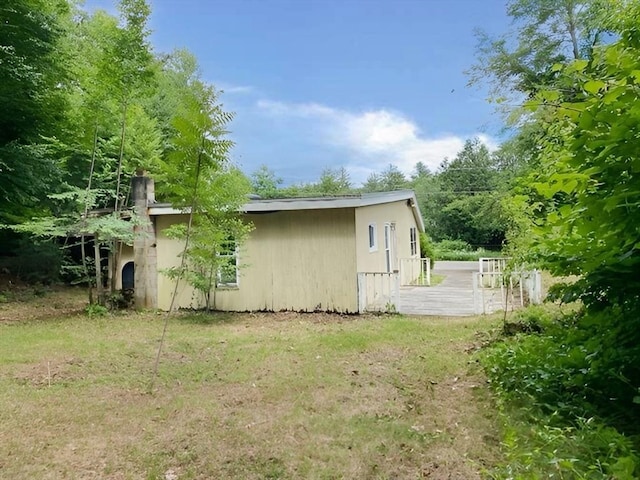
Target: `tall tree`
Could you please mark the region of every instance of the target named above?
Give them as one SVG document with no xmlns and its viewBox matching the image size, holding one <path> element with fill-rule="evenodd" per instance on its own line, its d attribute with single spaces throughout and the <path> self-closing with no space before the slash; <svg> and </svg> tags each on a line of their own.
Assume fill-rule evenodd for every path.
<svg viewBox="0 0 640 480">
<path fill-rule="evenodd" d="M 602 35 L 602 28 L 595 19 L 602 7 L 600 0 L 510 0 L 507 5 L 507 13 L 513 20 L 513 30 L 495 39 L 479 29 L 477 33 L 478 42 L 477 51 L 478 61 L 468 72 L 472 84 L 486 83 L 491 86 L 492 100 L 499 102 L 530 96 L 546 86 L 553 84 L 558 72 L 552 67 L 557 64 L 566 64 L 572 60 L 590 57 L 593 47 L 599 43 Z M 510 105 L 507 110 L 513 111 Z"/>
<path fill-rule="evenodd" d="M 279 187 L 283 182 L 282 178 L 276 176 L 276 174 L 265 165 L 261 165 L 257 170 L 252 173 L 251 177 L 251 181 L 253 192 L 261 197 L 266 199 L 278 197 L 280 195 L 279 191 Z"/>
<path fill-rule="evenodd" d="M 398 167 L 390 163 L 386 169 L 379 173 L 372 173 L 367 179 L 362 188 L 363 192 L 377 192 L 403 190 L 409 188 L 409 183 L 404 174 L 400 171 Z"/>
<path fill-rule="evenodd" d="M 186 281 L 206 297 L 207 307 L 215 305 L 215 290 L 230 258 L 229 252 L 239 247 L 252 227 L 244 223 L 240 214 L 240 207 L 247 201 L 250 190 L 250 183 L 246 177 L 229 163 L 228 155 L 233 143 L 225 138 L 227 125 L 233 117 L 218 103 L 216 90 L 198 79 L 193 79 L 190 89 L 183 91 L 181 106 L 173 122 L 176 134 L 171 140 L 171 150 L 162 164 L 164 184 L 161 189 L 165 198 L 175 206 L 189 212 L 188 225 L 175 225 L 168 230 L 167 235 L 185 242 L 180 265 L 164 272 L 176 282 L 176 290 L 180 281 Z"/>
<path fill-rule="evenodd" d="M 69 13 L 66 2 L 53 0 L 7 0 L 0 7 L 0 124 L 0 220 L 13 223 L 30 216 L 42 207 L 46 194 L 53 191 L 60 180 L 61 173 L 58 163 L 51 159 L 46 143 L 41 138 L 58 135 L 67 106 L 64 86 L 68 82 L 64 59 L 59 54 L 58 47 L 63 31 L 61 18 Z"/>
</svg>

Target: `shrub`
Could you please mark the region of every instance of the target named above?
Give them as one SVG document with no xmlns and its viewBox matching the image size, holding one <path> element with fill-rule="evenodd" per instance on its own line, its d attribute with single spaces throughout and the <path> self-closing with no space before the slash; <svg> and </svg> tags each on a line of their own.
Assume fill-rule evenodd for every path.
<svg viewBox="0 0 640 480">
<path fill-rule="evenodd" d="M 434 266 L 436 258 L 435 246 L 429 236 L 425 233 L 420 233 L 419 237 L 421 257 L 425 257 L 430 259 L 430 266 L 432 270 Z"/>
<path fill-rule="evenodd" d="M 519 333 L 494 343 L 483 352 L 481 360 L 491 385 L 498 395 L 506 420 L 505 442 L 510 463 L 498 478 L 549 478 L 560 471 L 560 478 L 612 478 L 625 479 L 640 478 L 640 464 L 636 449 L 640 444 L 640 410 L 635 403 L 639 403 L 640 369 L 636 361 L 639 351 L 638 334 L 622 312 L 610 308 L 598 313 L 579 311 L 564 315 L 547 307 L 533 307 L 517 313 L 514 323 L 531 326 L 526 333 Z M 572 474 L 564 477 L 562 472 Z"/>
</svg>

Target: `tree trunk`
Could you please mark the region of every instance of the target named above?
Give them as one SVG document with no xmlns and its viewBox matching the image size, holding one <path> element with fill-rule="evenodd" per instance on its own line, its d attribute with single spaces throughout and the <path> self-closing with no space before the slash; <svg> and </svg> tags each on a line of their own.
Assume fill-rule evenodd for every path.
<svg viewBox="0 0 640 480">
<path fill-rule="evenodd" d="M 84 208 L 84 220 L 86 221 L 89 209 L 89 195 L 92 184 L 92 179 L 94 171 L 98 137 L 98 124 L 96 120 L 94 131 L 94 137 L 89 175 Z M 81 250 L 82 262 L 85 278 L 87 283 L 89 303 L 90 305 L 94 303 L 92 283 L 89 272 L 86 259 L 86 237 L 83 233 L 81 237 Z"/>
<path fill-rule="evenodd" d="M 105 301 L 104 289 L 102 283 L 101 264 L 100 247 L 99 243 L 98 234 L 96 233 L 94 237 L 94 246 L 95 268 L 96 294 L 98 304 L 104 305 Z"/>
</svg>

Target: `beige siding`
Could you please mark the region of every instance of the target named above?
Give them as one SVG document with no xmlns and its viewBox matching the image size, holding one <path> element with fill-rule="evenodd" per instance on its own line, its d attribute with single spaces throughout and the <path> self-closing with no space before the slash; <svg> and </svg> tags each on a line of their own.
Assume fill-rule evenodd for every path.
<svg viewBox="0 0 640 480">
<path fill-rule="evenodd" d="M 317 310 L 348 312 L 357 312 L 356 248 L 354 237 L 354 208 L 325 210 L 277 212 L 257 215 L 247 215 L 247 220 L 253 223 L 255 227 L 240 251 L 241 272 L 238 289 L 221 289 L 216 292 L 215 309 L 232 311 L 281 310 L 310 311 Z M 163 230 L 174 221 L 186 221 L 186 216 L 157 216 L 158 248 L 158 271 L 179 264 L 180 243 L 169 239 L 164 235 Z M 160 309 L 168 309 L 174 284 L 164 274 L 159 274 L 158 285 L 159 296 L 158 303 Z M 179 285 L 179 307 L 197 307 L 203 306 L 203 298 L 187 286 Z"/>
<path fill-rule="evenodd" d="M 415 227 L 419 231 L 412 209 L 405 200 L 392 203 L 362 207 L 356 210 L 356 233 L 357 255 L 357 272 L 383 272 L 387 271 L 385 252 L 384 232 L 385 224 L 395 223 L 395 231 L 396 239 L 393 265 L 396 270 L 400 267 L 398 259 L 411 257 L 410 244 L 410 228 Z M 369 224 L 375 224 L 377 249 L 370 251 L 369 244 Z M 414 255 L 419 258 L 419 244 L 418 247 L 418 255 Z"/>
<path fill-rule="evenodd" d="M 120 267 L 117 273 L 116 284 L 116 289 L 122 289 L 122 270 L 127 263 L 133 261 L 134 259 L 133 247 L 129 245 L 123 244 L 119 244 L 120 252 L 119 263 Z"/>
</svg>

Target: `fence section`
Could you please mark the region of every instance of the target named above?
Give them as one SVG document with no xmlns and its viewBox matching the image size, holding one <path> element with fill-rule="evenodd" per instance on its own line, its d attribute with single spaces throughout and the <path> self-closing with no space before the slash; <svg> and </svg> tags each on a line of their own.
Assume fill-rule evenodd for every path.
<svg viewBox="0 0 640 480">
<path fill-rule="evenodd" d="M 528 271 L 507 273 L 500 271 L 487 272 L 487 271 L 474 273 L 473 287 L 474 299 L 474 307 L 477 314 L 486 314 L 501 310 L 508 310 L 532 304 L 538 304 L 542 302 L 541 273 L 536 270 Z"/>
<path fill-rule="evenodd" d="M 400 258 L 400 286 L 429 286 L 431 283 L 430 258 Z"/>
<path fill-rule="evenodd" d="M 507 263 L 511 259 L 508 257 L 481 257 L 479 260 L 479 267 L 478 271 L 481 273 L 496 273 L 505 272 Z"/>
<path fill-rule="evenodd" d="M 375 272 L 361 272 L 357 274 L 358 288 L 358 309 L 359 313 L 370 312 L 397 312 L 399 308 L 400 277 L 399 273 Z"/>
</svg>

